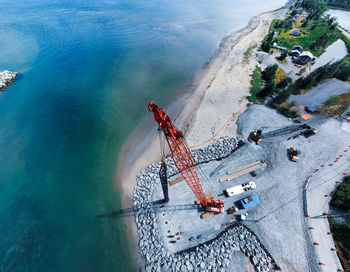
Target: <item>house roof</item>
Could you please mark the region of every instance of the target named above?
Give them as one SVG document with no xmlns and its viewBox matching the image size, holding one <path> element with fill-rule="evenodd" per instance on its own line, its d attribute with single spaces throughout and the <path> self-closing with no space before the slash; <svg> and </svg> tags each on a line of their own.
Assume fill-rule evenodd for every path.
<svg viewBox="0 0 350 272">
<path fill-rule="evenodd" d="M 303 57 L 306 56 L 310 58 L 311 59 L 315 58 L 314 57 L 313 54 L 309 51 L 303 51 L 299 56 L 299 57 Z"/>
<path fill-rule="evenodd" d="M 282 46 L 278 45 L 275 41 L 272 45 L 273 48 L 276 48 L 282 50 L 287 50 L 287 47 Z"/>
<path fill-rule="evenodd" d="M 277 45 L 276 47 L 275 45 L 275 48 L 283 50 L 287 50 L 287 47 Z"/>
<path fill-rule="evenodd" d="M 300 49 L 303 50 L 302 46 L 298 45 L 294 45 L 292 49 L 292 50 L 296 50 Z"/>
<path fill-rule="evenodd" d="M 304 114 L 306 115 L 301 116 L 302 119 L 307 120 L 312 118 L 312 115 L 308 114 Z"/>
</svg>

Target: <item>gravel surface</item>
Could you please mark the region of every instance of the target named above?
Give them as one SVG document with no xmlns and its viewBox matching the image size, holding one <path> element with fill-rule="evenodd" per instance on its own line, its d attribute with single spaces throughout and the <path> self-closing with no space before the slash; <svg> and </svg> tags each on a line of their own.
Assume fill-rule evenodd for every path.
<svg viewBox="0 0 350 272">
<path fill-rule="evenodd" d="M 305 211 L 319 213 L 320 201 L 325 201 L 318 193 L 315 199 L 312 198 L 315 190 L 305 193 L 305 182 L 321 165 L 339 155 L 350 142 L 350 134 L 343 129 L 341 123 L 333 119 L 314 117 L 307 123 L 320 131 L 317 135 L 307 138 L 300 136 L 291 140 L 286 139 L 298 133 L 290 129 L 295 124 L 275 111 L 264 106 L 255 105 L 248 108 L 240 117 L 237 124 L 239 133 L 244 140 L 252 130 L 263 127 L 263 134 L 274 136 L 264 138 L 259 146 L 249 142 L 242 146 L 242 140 L 234 138 L 221 140 L 210 145 L 206 148 L 191 151 L 199 166 L 198 171 L 210 181 L 211 186 L 201 177 L 205 193 L 216 192 L 215 199 L 222 199 L 227 209 L 244 197 L 254 194 L 259 196 L 262 203 L 247 210 L 240 210 L 239 213 L 249 212 L 246 221 L 238 222 L 232 219 L 232 215 L 227 214 L 210 216 L 205 219 L 199 219 L 200 212 L 194 203 L 195 197 L 184 181 L 180 182 L 169 188 L 170 201 L 164 206 L 157 204 L 163 198 L 158 173 L 160 163 L 155 163 L 142 170 L 137 177 L 137 185 L 134 192 L 134 201 L 135 219 L 140 240 L 139 245 L 147 263 L 146 270 L 153 271 L 231 271 L 235 265 L 231 262 L 245 264 L 243 270 L 248 271 L 249 264 L 257 271 L 263 271 L 281 269 L 285 271 L 318 271 L 328 267 L 318 264 L 324 260 L 333 268 L 338 267 L 337 258 L 329 248 L 315 247 L 313 243 L 317 239 L 309 228 L 311 218 L 305 217 Z M 267 159 L 267 165 L 257 171 L 257 177 L 247 174 L 233 180 L 220 183 L 219 178 L 226 176 L 226 172 L 246 164 Z M 222 193 L 225 189 L 252 180 L 258 185 L 255 191 L 229 198 Z M 288 161 L 287 150 L 292 145 L 302 152 L 298 163 Z M 177 176 L 177 172 L 170 159 L 168 159 L 168 175 Z M 327 227 L 326 221 L 318 220 L 312 224 L 320 224 Z M 248 257 L 250 264 L 245 263 Z"/>
</svg>

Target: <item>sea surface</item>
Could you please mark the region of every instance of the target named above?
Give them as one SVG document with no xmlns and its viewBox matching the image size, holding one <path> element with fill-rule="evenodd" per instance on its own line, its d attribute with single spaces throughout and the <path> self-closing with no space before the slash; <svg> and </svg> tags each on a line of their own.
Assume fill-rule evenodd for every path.
<svg viewBox="0 0 350 272">
<path fill-rule="evenodd" d="M 118 154 L 124 141 L 147 113 L 147 103 L 154 98 L 161 105 L 177 90 L 189 81 L 215 51 L 224 36 L 247 25 L 250 18 L 262 12 L 281 7 L 286 1 L 276 0 L 265 1 L 257 0 L 177 0 L 130 0 L 126 1 L 80 0 L 73 1 L 39 0 L 0 0 L 0 70 L 17 70 L 20 74 L 15 83 L 0 93 L 0 272 L 33 271 L 137 271 L 129 246 L 122 218 L 103 216 L 121 208 L 120 195 L 116 186 L 116 171 Z"/>
</svg>

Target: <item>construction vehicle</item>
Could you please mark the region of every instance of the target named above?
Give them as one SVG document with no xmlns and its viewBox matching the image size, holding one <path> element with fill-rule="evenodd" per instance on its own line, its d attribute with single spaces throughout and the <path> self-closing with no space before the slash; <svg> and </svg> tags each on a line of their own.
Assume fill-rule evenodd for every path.
<svg viewBox="0 0 350 272">
<path fill-rule="evenodd" d="M 228 213 L 231 214 L 232 214 L 238 211 L 238 207 L 234 205 L 235 206 L 233 206 L 228 209 Z"/>
<path fill-rule="evenodd" d="M 305 130 L 303 133 L 303 135 L 307 138 L 308 138 L 318 133 L 318 131 L 313 128 L 312 128 Z"/>
<path fill-rule="evenodd" d="M 290 160 L 295 162 L 299 161 L 299 153 L 295 147 L 291 147 L 287 150 L 288 154 Z"/>
<path fill-rule="evenodd" d="M 237 215 L 237 220 L 242 221 L 244 221 L 245 220 L 247 215 L 249 214 L 247 213 L 243 214 L 241 214 Z"/>
<path fill-rule="evenodd" d="M 301 132 L 295 135 L 289 137 L 287 140 L 294 139 L 295 139 L 302 135 L 306 138 L 308 138 L 317 134 L 319 132 L 314 128 L 309 127 L 311 126 L 306 125 L 305 129 Z"/>
<path fill-rule="evenodd" d="M 194 162 L 190 154 L 189 149 L 184 142 L 183 138 L 184 134 L 180 131 L 176 129 L 171 119 L 162 108 L 158 107 L 153 101 L 148 104 L 148 109 L 153 112 L 154 116 L 154 120 L 158 123 L 159 130 L 163 132 L 170 149 L 171 155 L 176 166 L 183 178 L 189 186 L 198 199 L 200 203 L 209 214 L 214 213 L 224 213 L 224 204 L 223 200 L 208 199 L 205 194 L 195 168 Z"/>
<path fill-rule="evenodd" d="M 256 188 L 256 184 L 254 182 L 250 181 L 250 182 L 239 185 L 229 188 L 225 190 L 227 196 L 230 197 L 235 196 L 233 195 L 238 195 L 245 192 L 252 190 L 254 190 Z"/>
<path fill-rule="evenodd" d="M 251 196 L 244 198 L 239 201 L 240 206 L 244 209 L 247 209 L 254 206 L 261 203 L 260 202 L 260 201 L 257 195 L 251 195 Z"/>
<path fill-rule="evenodd" d="M 262 135 L 261 136 L 262 132 L 262 131 L 260 128 L 259 130 L 255 130 L 250 133 L 248 139 L 248 141 L 253 141 L 257 144 L 255 145 L 259 145 L 261 141 Z"/>
</svg>

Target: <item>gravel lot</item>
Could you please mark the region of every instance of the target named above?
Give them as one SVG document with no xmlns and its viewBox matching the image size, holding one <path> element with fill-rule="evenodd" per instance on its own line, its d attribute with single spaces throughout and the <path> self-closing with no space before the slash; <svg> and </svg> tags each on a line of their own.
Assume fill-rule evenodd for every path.
<svg viewBox="0 0 350 272">
<path fill-rule="evenodd" d="M 309 230 L 310 220 L 314 220 L 312 224 L 317 228 L 320 223 L 321 237 L 325 235 L 323 226 L 327 227 L 324 221 L 305 217 L 305 207 L 316 216 L 320 212 L 317 207 L 321 206 L 326 208 L 325 197 L 317 190 L 310 190 L 303 199 L 305 182 L 312 173 L 323 164 L 337 157 L 350 143 L 350 135 L 342 128 L 342 124 L 335 120 L 315 117 L 307 123 L 319 131 L 318 135 L 308 138 L 301 136 L 291 140 L 287 140 L 292 134 L 283 134 L 263 139 L 261 145 L 257 146 L 253 143 L 248 143 L 224 159 L 211 161 L 200 165 L 201 172 L 207 177 L 217 194 L 216 198 L 224 200 L 226 209 L 232 206 L 237 200 L 252 194 L 258 194 L 262 204 L 241 212 L 249 212 L 247 219 L 243 224 L 254 233 L 259 241 L 249 245 L 249 240 L 244 240 L 254 234 L 246 233 L 240 242 L 247 243 L 248 248 L 255 247 L 262 252 L 260 256 L 267 256 L 284 271 L 319 271 L 323 269 L 339 267 L 339 261 L 328 247 L 315 247 L 313 243 L 319 239 Z M 170 202 L 161 209 L 156 211 L 154 220 L 161 246 L 176 260 L 183 258 L 176 257 L 178 252 L 191 248 L 202 248 L 202 244 L 209 240 L 214 239 L 220 233 L 224 232 L 233 215 L 212 215 L 205 219 L 200 219 L 198 209 L 193 205 L 195 197 L 183 180 L 169 189 Z M 240 117 L 238 121 L 238 131 L 245 140 L 250 132 L 254 129 L 263 127 L 263 133 L 267 133 L 287 126 L 296 125 L 275 111 L 264 106 L 255 105 L 248 108 Z M 232 251 L 226 248 L 222 249 L 223 243 L 232 234 L 226 233 L 220 241 L 208 245 L 208 250 L 216 249 L 221 247 L 224 257 L 220 256 L 215 260 L 224 260 L 225 265 L 218 266 L 223 271 L 229 271 L 234 268 L 233 260 L 245 266 L 242 270 L 249 271 L 249 267 L 246 263 L 246 257 L 238 252 L 229 258 L 227 254 Z M 248 174 L 227 182 L 219 183 L 219 178 L 226 176 L 226 171 L 234 169 L 245 164 L 263 159 L 267 159 L 267 166 L 257 171 L 257 176 L 253 177 Z M 223 193 L 224 189 L 253 180 L 257 186 L 255 191 L 242 194 L 228 199 Z M 296 163 L 288 160 L 287 150 L 290 146 L 294 146 L 301 151 L 300 161 Z M 156 182 L 152 195 L 152 201 L 163 199 L 160 184 Z M 264 271 L 264 265 L 258 263 L 254 258 L 250 258 L 251 263 L 255 265 L 256 271 Z M 212 260 L 213 264 L 200 264 L 202 268 L 215 267 Z M 207 194 L 211 192 L 209 185 L 204 187 Z M 242 231 L 233 229 L 232 236 Z M 323 260 L 328 266 L 319 265 Z M 243 243 L 243 251 L 249 257 Z M 313 185 L 317 187 L 316 175 Z M 325 191 L 329 190 L 329 186 L 325 186 Z M 203 257 L 203 263 L 208 258 Z M 207 183 L 202 179 L 203 185 Z M 331 180 L 333 188 L 335 183 Z M 343 161 L 347 160 L 344 155 Z"/>
</svg>

